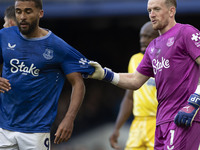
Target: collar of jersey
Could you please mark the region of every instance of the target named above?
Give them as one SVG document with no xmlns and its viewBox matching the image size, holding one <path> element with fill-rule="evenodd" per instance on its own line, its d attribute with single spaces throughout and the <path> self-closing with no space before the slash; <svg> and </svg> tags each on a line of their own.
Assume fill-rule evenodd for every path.
<svg viewBox="0 0 200 150">
<path fill-rule="evenodd" d="M 20 31 L 20 34 L 24 39 L 31 41 L 35 41 L 42 40 L 48 38 L 51 34 L 52 32 L 50 30 L 46 30 L 48 31 L 48 34 L 42 37 L 36 38 L 27 38 L 23 35 L 22 35 Z"/>
</svg>

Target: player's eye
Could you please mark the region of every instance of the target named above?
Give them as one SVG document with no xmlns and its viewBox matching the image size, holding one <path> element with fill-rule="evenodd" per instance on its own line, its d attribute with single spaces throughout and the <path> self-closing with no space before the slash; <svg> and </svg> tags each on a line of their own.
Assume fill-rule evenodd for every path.
<svg viewBox="0 0 200 150">
<path fill-rule="evenodd" d="M 155 11 L 159 11 L 161 9 L 159 8 L 155 8 Z"/>
<path fill-rule="evenodd" d="M 151 13 L 151 9 L 146 10 L 149 12 L 147 13 Z"/>
<path fill-rule="evenodd" d="M 18 9 L 16 9 L 15 13 L 18 14 L 20 14 L 22 11 Z"/>
<path fill-rule="evenodd" d="M 27 15 L 28 14 L 32 13 L 32 11 L 33 10 L 29 9 L 27 10 L 26 11 Z"/>
</svg>

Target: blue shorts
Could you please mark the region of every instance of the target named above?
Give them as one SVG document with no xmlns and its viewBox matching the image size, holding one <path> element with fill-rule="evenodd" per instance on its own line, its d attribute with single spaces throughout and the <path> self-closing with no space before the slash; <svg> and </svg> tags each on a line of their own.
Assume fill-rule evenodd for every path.
<svg viewBox="0 0 200 150">
<path fill-rule="evenodd" d="M 180 127 L 176 126 L 174 122 L 169 122 L 171 123 L 166 123 L 159 125 L 156 127 L 155 138 L 155 150 L 199 150 L 200 148 L 200 122 L 194 122 L 192 123 L 192 127 L 187 128 L 185 127 Z"/>
</svg>

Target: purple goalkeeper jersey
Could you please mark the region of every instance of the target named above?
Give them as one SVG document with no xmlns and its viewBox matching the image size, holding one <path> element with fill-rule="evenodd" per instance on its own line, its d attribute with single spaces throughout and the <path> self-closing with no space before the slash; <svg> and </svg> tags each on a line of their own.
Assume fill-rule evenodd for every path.
<svg viewBox="0 0 200 150">
<path fill-rule="evenodd" d="M 149 45 L 142 61 L 136 70 L 146 76 L 155 77 L 157 92 L 158 107 L 157 114 L 157 125 L 170 121 L 173 121 L 175 116 L 179 110 L 187 104 L 187 100 L 191 94 L 195 92 L 198 84 L 200 74 L 200 70 L 199 65 L 194 61 L 200 54 L 200 31 L 190 25 L 186 25 L 177 23 L 175 26 L 168 31 L 152 41 Z M 199 121 L 200 123 L 200 110 L 194 120 Z"/>
</svg>

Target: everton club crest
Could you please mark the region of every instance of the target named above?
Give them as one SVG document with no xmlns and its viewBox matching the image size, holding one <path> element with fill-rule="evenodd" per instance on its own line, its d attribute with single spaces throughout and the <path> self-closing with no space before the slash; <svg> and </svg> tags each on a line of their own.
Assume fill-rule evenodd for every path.
<svg viewBox="0 0 200 150">
<path fill-rule="evenodd" d="M 53 53 L 54 51 L 50 49 L 45 49 L 45 52 L 43 54 L 44 58 L 48 60 L 52 59 L 53 57 Z"/>
<path fill-rule="evenodd" d="M 170 37 L 172 38 L 169 38 L 167 44 L 165 44 L 169 47 L 171 47 L 174 43 L 174 37 Z"/>
</svg>

